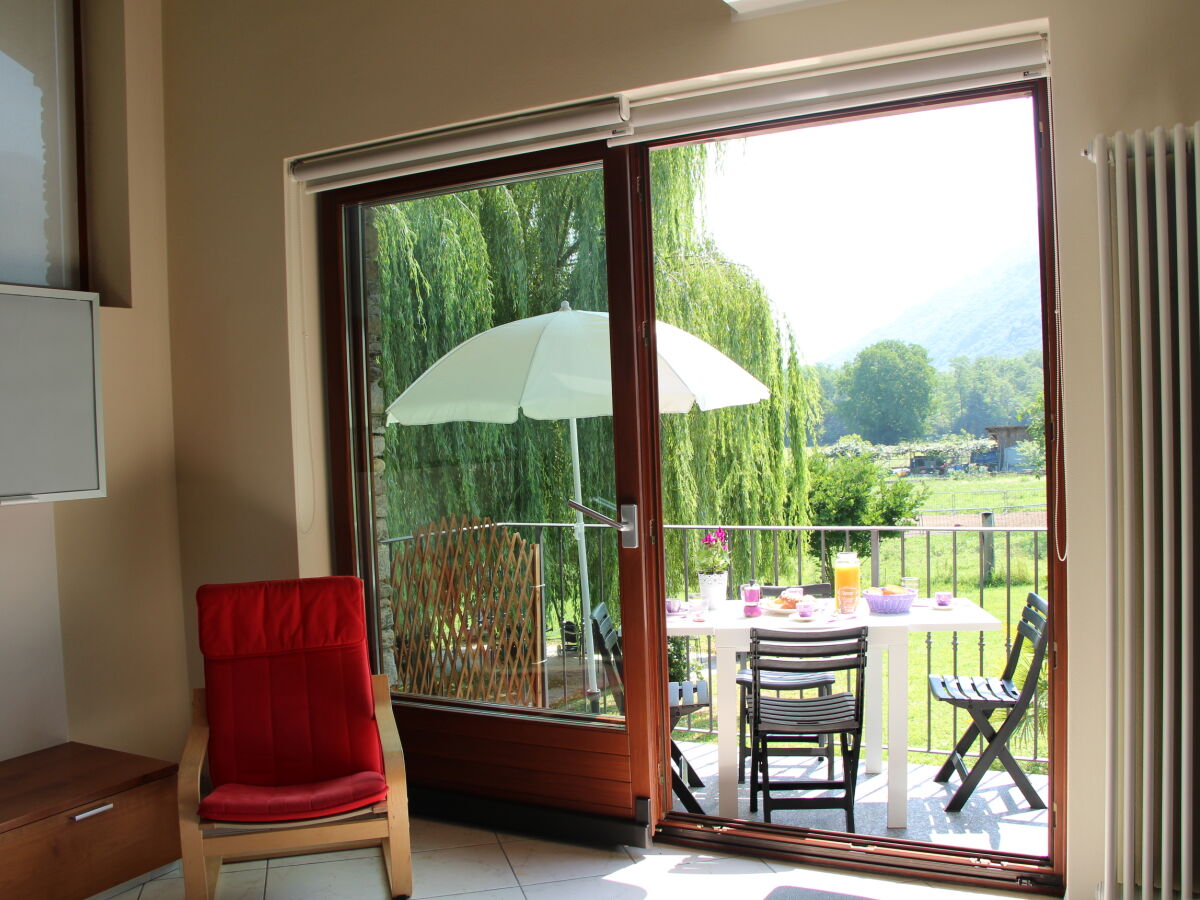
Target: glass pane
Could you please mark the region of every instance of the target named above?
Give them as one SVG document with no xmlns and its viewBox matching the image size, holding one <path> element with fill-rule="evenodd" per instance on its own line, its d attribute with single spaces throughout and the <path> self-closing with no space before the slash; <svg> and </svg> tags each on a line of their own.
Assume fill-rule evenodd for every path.
<svg viewBox="0 0 1200 900">
<path fill-rule="evenodd" d="M 75 133 L 74 122 L 72 12 L 70 0 L 6 0 L 0 7 L 0 109 L 4 109 L 4 126 L 0 131 L 0 198 L 0 282 L 70 288 L 78 287 L 78 252 Z"/>
<path fill-rule="evenodd" d="M 579 524 L 565 500 L 577 496 L 587 505 L 610 513 L 615 496 L 602 171 L 589 168 L 398 200 L 361 209 L 364 289 L 367 304 L 374 497 L 384 665 L 398 693 L 587 715 L 622 716 L 616 533 L 604 526 Z M 610 643 L 593 647 L 593 618 L 601 625 Z"/>
<path fill-rule="evenodd" d="M 1049 816 L 1028 802 L 1017 779 L 997 764 L 959 814 L 944 811 L 961 780 L 933 781 L 970 721 L 965 712 L 930 692 L 930 676 L 998 678 L 1015 655 L 1017 685 L 1032 676 L 1038 689 L 1008 747 L 1030 785 L 1046 800 L 1048 767 L 1046 671 L 1034 671 L 1015 631 L 1031 590 L 1048 600 L 1043 417 L 1042 325 L 1034 117 L 1030 97 L 1011 98 L 817 125 L 650 152 L 658 319 L 706 341 L 769 389 L 769 397 L 734 391 L 732 375 L 719 377 L 704 407 L 661 416 L 667 598 L 683 608 L 667 622 L 671 680 L 713 685 L 714 703 L 679 718 L 672 737 L 704 782 L 692 791 L 704 812 L 762 821 L 762 797 L 752 812 L 749 743 L 740 731 L 753 708 L 751 688 L 736 677 L 754 627 L 815 631 L 863 624 L 881 665 L 904 667 L 909 678 L 868 693 L 855 813 L 858 832 L 1044 855 Z M 798 740 L 789 760 L 770 755 L 770 774 L 778 782 L 828 779 L 828 748 Z M 841 831 L 847 827 L 843 809 L 784 809 L 776 810 L 772 823 Z M 841 675 L 824 687 L 782 688 L 775 710 L 794 713 L 804 697 L 842 689 Z M 762 594 L 757 617 L 747 616 L 738 587 L 756 582 Z M 898 721 L 885 745 L 880 734 L 889 709 L 906 707 L 906 740 Z M 966 757 L 970 769 L 981 751 L 977 743 Z M 812 794 L 785 788 L 784 800 Z"/>
</svg>

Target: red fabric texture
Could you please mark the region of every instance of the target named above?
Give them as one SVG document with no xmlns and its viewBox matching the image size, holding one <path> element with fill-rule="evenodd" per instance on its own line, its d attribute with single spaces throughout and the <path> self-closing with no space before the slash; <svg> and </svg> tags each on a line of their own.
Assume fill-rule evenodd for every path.
<svg viewBox="0 0 1200 900">
<path fill-rule="evenodd" d="M 210 732 L 208 759 L 214 789 L 200 809 L 229 808 L 219 818 L 240 815 L 240 821 L 271 821 L 277 809 L 288 809 L 279 818 L 319 817 L 374 802 L 386 794 L 366 646 L 362 582 L 350 576 L 204 586 L 197 593 L 200 646 L 205 658 L 206 695 Z M 257 789 L 279 789 L 271 798 Z"/>
<path fill-rule="evenodd" d="M 238 658 L 334 647 L 365 646 L 364 600 L 361 580 L 348 575 L 320 578 L 202 586 L 197 591 L 200 648 L 206 659 Z"/>
<path fill-rule="evenodd" d="M 199 812 L 202 818 L 222 821 L 261 822 L 301 819 L 332 815 L 353 810 L 383 800 L 389 792 L 383 776 L 375 772 L 360 772 L 352 775 L 313 784 L 275 787 L 265 787 L 228 783 L 208 794 L 201 802 Z"/>
</svg>

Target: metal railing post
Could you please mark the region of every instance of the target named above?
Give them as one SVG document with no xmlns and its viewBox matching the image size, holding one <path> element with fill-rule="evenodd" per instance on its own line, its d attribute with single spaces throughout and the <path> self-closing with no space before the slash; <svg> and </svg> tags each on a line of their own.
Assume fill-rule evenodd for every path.
<svg viewBox="0 0 1200 900">
<path fill-rule="evenodd" d="M 880 534 L 878 529 L 872 529 L 870 533 L 871 553 L 871 585 L 876 586 L 881 585 L 880 572 Z"/>
<path fill-rule="evenodd" d="M 981 535 L 983 547 L 982 556 L 981 587 L 985 583 L 990 583 L 995 564 L 994 532 L 989 531 L 983 531 Z M 995 526 L 995 514 L 991 511 L 983 511 L 981 515 L 981 523 L 984 528 L 991 528 Z"/>
</svg>

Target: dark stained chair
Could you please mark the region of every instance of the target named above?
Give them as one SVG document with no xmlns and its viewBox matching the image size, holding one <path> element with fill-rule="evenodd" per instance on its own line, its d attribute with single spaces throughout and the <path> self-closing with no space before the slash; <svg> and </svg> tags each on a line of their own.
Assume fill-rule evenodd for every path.
<svg viewBox="0 0 1200 900">
<path fill-rule="evenodd" d="M 962 782 L 946 807 L 947 812 L 959 812 L 994 762 L 1000 761 L 1033 809 L 1045 809 L 1045 804 L 1008 750 L 1008 743 L 1032 702 L 1045 656 L 1048 637 L 1048 603 L 1032 591 L 1028 596 L 1004 670 L 999 678 L 979 676 L 929 675 L 930 687 L 935 698 L 967 711 L 972 721 L 933 780 L 946 783 L 954 771 L 959 772 Z M 1025 642 L 1032 648 L 1031 659 L 1020 689 L 1014 683 Z M 974 766 L 968 771 L 963 759 L 976 739 L 981 737 L 986 744 Z M 997 728 L 990 718 L 1000 711 L 1004 717 Z"/>
<path fill-rule="evenodd" d="M 751 765 L 750 812 L 756 812 L 761 791 L 764 821 L 770 824 L 772 810 L 840 808 L 845 812 L 848 833 L 855 831 L 854 806 L 863 721 L 864 674 L 867 654 L 867 628 L 861 627 L 826 631 L 752 631 L 748 662 L 752 677 L 749 699 L 752 748 Z M 842 759 L 842 778 L 775 780 L 770 775 L 771 756 L 792 756 L 785 744 L 828 741 L 827 752 L 832 753 L 832 738 L 839 739 Z M 768 675 L 849 672 L 849 689 L 814 697 L 777 697 L 764 694 L 761 681 Z M 775 797 L 778 791 L 799 792 L 808 796 Z M 837 791 L 841 796 L 810 796 Z"/>
<path fill-rule="evenodd" d="M 814 689 L 818 696 L 827 696 L 832 693 L 835 677 L 831 672 L 817 673 L 762 673 L 762 689 L 778 692 L 803 692 Z M 747 701 L 747 693 L 752 681 L 752 674 L 749 668 L 740 668 L 736 679 L 739 686 L 739 760 L 738 783 L 744 783 L 746 763 L 751 754 L 751 746 L 747 738 L 747 729 L 750 713 Z M 817 747 L 777 748 L 776 754 L 785 755 L 825 757 L 827 761 L 828 777 L 832 779 L 834 763 L 831 748 L 832 739 L 825 735 Z M 800 585 L 807 596 L 815 598 L 833 598 L 832 584 L 827 583 Z M 777 585 L 762 585 L 762 599 L 778 597 L 788 586 Z"/>
<path fill-rule="evenodd" d="M 624 715 L 625 703 L 623 687 L 623 654 L 619 633 L 604 603 L 600 603 L 592 609 L 593 639 L 613 694 L 614 701 L 620 713 Z M 691 787 L 703 787 L 703 782 L 687 762 L 676 742 L 671 738 L 670 744 L 672 789 L 684 808 L 691 813 L 704 814 L 704 810 L 691 792 Z M 672 683 L 668 685 L 670 724 L 672 730 L 682 716 L 695 712 L 709 705 L 710 701 L 705 695 L 684 691 L 680 684 Z"/>
</svg>

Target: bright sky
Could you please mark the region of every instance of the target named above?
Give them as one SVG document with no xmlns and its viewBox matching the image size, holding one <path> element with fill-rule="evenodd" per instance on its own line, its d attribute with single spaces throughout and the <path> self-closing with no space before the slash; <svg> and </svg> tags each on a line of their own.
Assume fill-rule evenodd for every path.
<svg viewBox="0 0 1200 900">
<path fill-rule="evenodd" d="M 806 361 L 816 362 L 854 341 L 858 334 L 887 322 L 1020 245 L 1037 240 L 1037 206 L 1032 103 L 1026 97 L 813 127 L 725 142 L 724 157 L 709 171 L 705 220 L 719 247 L 730 258 L 749 267 L 765 285 L 774 304 L 788 317 Z"/>
</svg>

